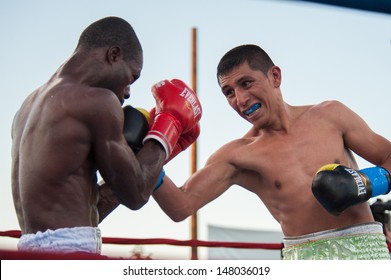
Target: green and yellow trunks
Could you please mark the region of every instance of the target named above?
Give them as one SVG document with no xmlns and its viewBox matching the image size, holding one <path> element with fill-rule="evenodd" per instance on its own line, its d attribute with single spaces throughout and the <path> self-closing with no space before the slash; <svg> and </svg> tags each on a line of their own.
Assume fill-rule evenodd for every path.
<svg viewBox="0 0 391 280">
<path fill-rule="evenodd" d="M 354 226 L 346 228 L 329 230 L 301 236 L 284 238 L 284 248 L 282 252 L 284 260 L 381 260 L 390 259 L 390 256 L 381 223 L 374 222 Z"/>
</svg>

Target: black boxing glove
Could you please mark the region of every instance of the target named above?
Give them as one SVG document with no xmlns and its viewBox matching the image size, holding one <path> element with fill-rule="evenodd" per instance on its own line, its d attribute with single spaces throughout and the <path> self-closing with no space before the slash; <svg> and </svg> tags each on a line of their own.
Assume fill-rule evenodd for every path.
<svg viewBox="0 0 391 280">
<path fill-rule="evenodd" d="M 341 214 L 344 210 L 353 205 L 367 201 L 370 198 L 390 192 L 391 184 L 390 173 L 385 169 L 381 167 L 373 167 L 360 170 L 355 170 L 339 164 L 327 164 L 318 170 L 312 182 L 312 191 L 314 195 L 327 211 L 336 216 Z"/>
<path fill-rule="evenodd" d="M 129 105 L 123 107 L 124 115 L 124 121 L 123 134 L 128 144 L 136 155 L 143 145 L 143 140 L 149 130 L 149 124 L 150 118 L 149 114 L 146 110 L 139 108 L 135 108 Z"/>
</svg>

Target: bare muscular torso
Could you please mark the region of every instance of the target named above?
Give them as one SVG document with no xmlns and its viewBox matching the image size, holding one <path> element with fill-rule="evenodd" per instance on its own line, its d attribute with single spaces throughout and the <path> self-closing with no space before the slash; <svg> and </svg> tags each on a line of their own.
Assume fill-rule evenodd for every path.
<svg viewBox="0 0 391 280">
<path fill-rule="evenodd" d="M 326 163 L 338 163 L 357 168 L 355 160 L 351 152 L 345 148 L 341 131 L 326 117 L 327 111 L 317 107 L 304 106 L 293 109 L 295 116 L 292 121 L 288 132 L 263 133 L 256 129 L 252 129 L 246 136 L 228 144 L 219 151 L 227 154 L 232 164 L 238 168 L 235 181 L 243 187 L 254 193 L 261 199 L 275 219 L 279 222 L 285 236 L 296 236 L 324 230 L 374 221 L 368 204 L 364 203 L 350 208 L 339 216 L 334 216 L 328 213 L 317 201 L 313 195 L 311 189 L 312 180 L 317 170 Z"/>
<path fill-rule="evenodd" d="M 13 160 L 12 181 L 13 198 L 19 223 L 23 233 L 31 233 L 64 227 L 87 226 L 96 226 L 98 222 L 96 205 L 98 191 L 96 181 L 96 168 L 91 157 L 91 136 L 89 130 L 80 118 L 80 113 L 76 110 L 82 110 L 81 104 L 89 101 L 84 97 L 80 96 L 79 92 L 88 92 L 84 86 L 72 84 L 63 81 L 53 80 L 28 97 L 14 118 L 12 134 L 13 139 L 12 156 Z"/>
<path fill-rule="evenodd" d="M 205 165 L 193 175 L 179 188 L 169 178 L 165 178 L 165 182 L 161 188 L 154 193 L 154 197 L 163 211 L 175 221 L 181 221 L 218 197 L 233 185 L 238 185 L 256 194 L 279 223 L 285 236 L 297 236 L 325 230 L 351 226 L 374 221 L 368 202 L 347 208 L 340 216 L 334 216 L 326 211 L 316 199 L 311 190 L 312 181 L 317 171 L 325 164 L 336 163 L 358 169 L 357 164 L 353 156 L 353 152 L 374 165 L 382 166 L 387 169 L 391 169 L 391 142 L 374 132 L 359 115 L 340 102 L 336 101 L 326 101 L 316 105 L 292 106 L 283 101 L 281 90 L 281 69 L 276 66 L 271 67 L 266 73 L 252 68 L 245 62 L 226 72 L 222 71 L 218 78 L 220 87 L 230 106 L 241 117 L 252 124 L 252 128 L 242 137 L 225 144 L 209 157 Z"/>
</svg>

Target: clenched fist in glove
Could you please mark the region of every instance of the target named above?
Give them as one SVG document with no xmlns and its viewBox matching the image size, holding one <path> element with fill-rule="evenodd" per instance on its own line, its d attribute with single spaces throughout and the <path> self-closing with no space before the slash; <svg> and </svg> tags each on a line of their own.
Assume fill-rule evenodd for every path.
<svg viewBox="0 0 391 280">
<path fill-rule="evenodd" d="M 124 115 L 124 122 L 123 133 L 126 140 L 129 146 L 136 155 L 143 145 L 142 143 L 144 138 L 149 130 L 149 126 L 150 118 L 149 114 L 146 110 L 139 108 L 135 108 L 129 105 L 123 107 Z"/>
<path fill-rule="evenodd" d="M 355 170 L 339 164 L 327 164 L 318 170 L 313 180 L 312 187 L 312 191 L 314 195 L 323 206 L 331 213 L 335 215 L 338 215 L 350 206 L 366 201 L 370 198 L 373 197 L 390 192 L 391 188 L 390 173 L 385 169 L 381 167 L 372 167 L 359 170 Z"/>
<path fill-rule="evenodd" d="M 152 92 L 156 102 L 155 116 L 152 123 L 149 131 L 143 141 L 143 143 L 149 139 L 155 139 L 161 143 L 166 152 L 166 162 L 170 157 L 174 149 L 182 135 L 187 135 L 189 132 L 194 134 L 194 130 L 198 123 L 202 115 L 202 107 L 196 95 L 191 88 L 186 85 L 183 81 L 176 79 L 171 80 L 164 80 L 156 84 L 152 88 Z"/>
</svg>

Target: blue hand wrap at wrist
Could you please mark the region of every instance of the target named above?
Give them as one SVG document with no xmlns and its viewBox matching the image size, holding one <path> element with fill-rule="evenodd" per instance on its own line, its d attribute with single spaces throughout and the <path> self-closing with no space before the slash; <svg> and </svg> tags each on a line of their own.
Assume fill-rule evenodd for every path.
<svg viewBox="0 0 391 280">
<path fill-rule="evenodd" d="M 155 192 L 163 183 L 163 177 L 165 176 L 165 172 L 163 168 L 162 171 L 160 175 L 157 183 L 154 189 Z"/>
<path fill-rule="evenodd" d="M 390 192 L 391 185 L 390 178 L 390 173 L 385 169 L 381 167 L 369 167 L 371 168 L 366 168 L 359 171 L 363 173 L 369 178 L 369 179 L 372 185 L 372 193 L 371 197 L 375 197 Z"/>
</svg>

